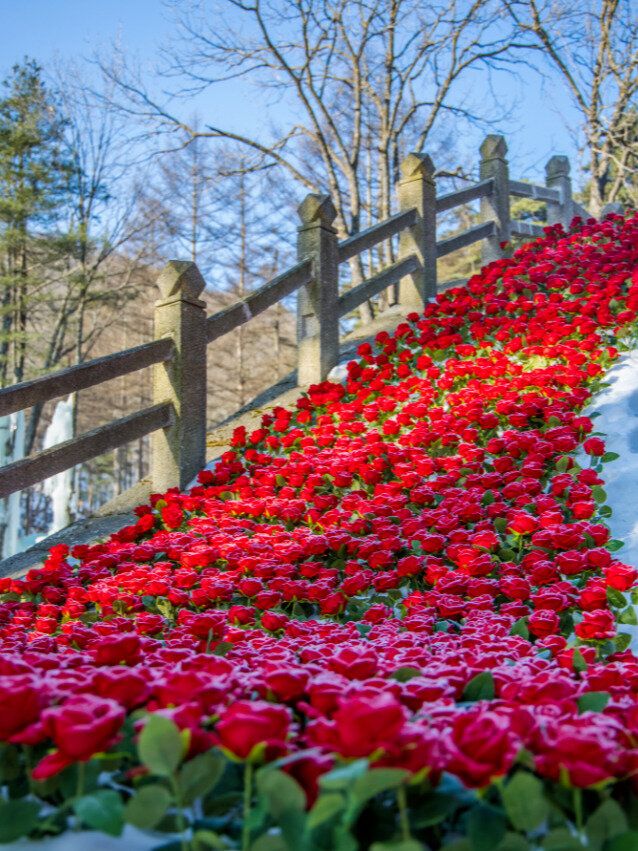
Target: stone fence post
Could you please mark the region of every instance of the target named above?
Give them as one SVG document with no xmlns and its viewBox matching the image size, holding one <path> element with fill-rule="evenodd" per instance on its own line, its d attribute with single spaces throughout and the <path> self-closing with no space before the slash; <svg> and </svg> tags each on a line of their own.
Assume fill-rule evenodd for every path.
<svg viewBox="0 0 638 851">
<path fill-rule="evenodd" d="M 511 236 L 510 221 L 509 178 L 508 162 L 506 158 L 507 150 L 507 145 L 503 136 L 489 134 L 480 146 L 481 159 L 480 164 L 480 179 L 494 178 L 494 188 L 491 194 L 481 198 L 480 213 L 481 222 L 493 220 L 497 223 L 494 236 L 484 240 L 482 244 L 482 262 L 487 263 L 503 257 L 504 253 L 500 246 L 501 242 L 509 242 Z"/>
<path fill-rule="evenodd" d="M 575 214 L 572 198 L 572 190 L 569 159 L 565 156 L 555 155 L 550 158 L 545 167 L 547 187 L 558 190 L 560 194 L 560 202 L 547 202 L 547 218 L 548 224 L 560 223 L 567 228 Z"/>
<path fill-rule="evenodd" d="M 298 386 L 303 387 L 323 381 L 332 368 L 337 365 L 339 358 L 338 275 L 339 270 L 337 233 L 333 225 L 336 215 L 336 210 L 329 196 L 310 193 L 298 207 L 301 223 L 298 230 L 298 260 L 312 260 L 312 281 L 299 291 L 297 306 L 298 368 Z"/>
<path fill-rule="evenodd" d="M 400 281 L 399 302 L 406 310 L 415 309 L 421 312 L 425 304 L 436 296 L 437 288 L 436 217 L 436 188 L 434 176 L 434 165 L 428 154 L 409 153 L 400 166 L 401 176 L 398 186 L 399 207 L 401 212 L 416 207 L 417 217 L 414 226 L 401 232 L 399 239 L 399 260 L 415 253 L 421 265 L 416 272 Z"/>
<path fill-rule="evenodd" d="M 207 347 L 205 302 L 199 299 L 206 285 L 196 265 L 185 261 L 169 261 L 156 281 L 162 298 L 154 304 L 154 339 L 169 337 L 174 341 L 175 354 L 171 360 L 155 365 L 153 375 L 153 403 L 171 402 L 175 411 L 173 424 L 151 435 L 151 481 L 154 492 L 161 492 L 172 486 L 186 487 L 206 462 L 206 351 Z"/>
</svg>

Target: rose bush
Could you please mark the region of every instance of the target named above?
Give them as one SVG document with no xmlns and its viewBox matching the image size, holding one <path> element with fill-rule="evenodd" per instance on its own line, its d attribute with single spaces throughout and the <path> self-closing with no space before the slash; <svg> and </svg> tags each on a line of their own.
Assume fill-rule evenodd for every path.
<svg viewBox="0 0 638 851">
<path fill-rule="evenodd" d="M 252 433 L 236 428 L 231 447 L 188 494 L 172 489 L 137 509 L 137 521 L 99 544 L 52 548 L 44 565 L 20 578 L 0 578 L 0 771 L 13 829 L 7 836 L 56 834 L 73 824 L 119 833 L 125 823 L 177 833 L 182 848 L 329 849 L 419 849 L 630 848 L 637 838 L 635 791 L 638 766 L 638 659 L 629 649 L 638 571 L 616 557 L 621 543 L 611 539 L 601 470 L 610 457 L 592 419 L 581 412 L 621 350 L 634 346 L 638 305 L 638 218 L 613 216 L 602 222 L 575 220 L 569 233 L 558 225 L 427 306 L 360 349 L 344 384 L 326 382 L 310 387 L 293 409 L 275 408 Z M 586 467 L 575 462 L 580 448 L 590 458 Z"/>
</svg>

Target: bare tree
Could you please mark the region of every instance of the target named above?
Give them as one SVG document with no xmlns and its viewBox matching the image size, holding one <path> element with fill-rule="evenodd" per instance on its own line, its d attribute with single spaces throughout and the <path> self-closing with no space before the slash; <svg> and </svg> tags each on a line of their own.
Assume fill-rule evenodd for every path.
<svg viewBox="0 0 638 851">
<path fill-rule="evenodd" d="M 33 373 L 46 372 L 64 363 L 81 363 L 90 355 L 98 339 L 112 321 L 116 321 L 123 305 L 133 297 L 139 284 L 137 273 L 149 259 L 147 241 L 144 237 L 151 224 L 149 217 L 140 218 L 138 209 L 139 187 L 131 180 L 123 149 L 117 115 L 101 111 L 78 79 L 77 68 L 69 67 L 56 73 L 54 83 L 65 125 L 64 150 L 67 173 L 67 191 L 58 215 L 57 262 L 49 262 L 39 296 L 29 313 L 29 323 L 40 342 L 31 348 L 30 366 Z M 34 444 L 42 411 L 41 403 L 31 409 L 27 425 L 25 451 L 29 454 Z M 77 400 L 74 417 L 77 422 Z"/>
<path fill-rule="evenodd" d="M 549 67 L 566 88 L 582 118 L 582 128 L 586 150 L 586 167 L 591 177 L 589 188 L 589 208 L 597 216 L 605 203 L 620 199 L 628 187 L 633 187 L 633 203 L 637 202 L 636 181 L 638 154 L 637 101 L 638 87 L 638 8 L 633 0 L 585 0 L 577 4 L 564 0 L 506 0 L 508 11 L 524 36 L 534 38 L 536 50 L 541 53 Z"/>
<path fill-rule="evenodd" d="M 481 92 L 481 103 L 462 102 L 458 83 L 472 69 L 493 68 L 513 61 L 513 49 L 521 46 L 514 38 L 511 22 L 494 0 L 442 0 L 428 5 L 414 0 L 278 0 L 213 0 L 194 4 L 186 11 L 177 3 L 180 39 L 166 54 L 174 58 L 163 74 L 174 78 L 183 97 L 227 81 L 246 79 L 288 104 L 296 117 L 282 131 L 244 134 L 210 121 L 198 130 L 151 93 L 121 54 L 114 64 L 102 66 L 119 91 L 118 106 L 126 113 L 153 123 L 180 145 L 185 134 L 192 139 L 203 137 L 237 142 L 252 156 L 254 167 L 273 165 L 307 191 L 329 191 L 337 210 L 337 226 L 341 237 L 360 231 L 366 214 L 383 217 L 391 213 L 399 161 L 410 149 L 418 151 L 431 144 L 435 129 L 443 129 L 446 117 L 476 120 L 478 112 L 485 118 L 485 91 Z M 364 274 L 358 259 L 351 266 L 354 282 Z M 366 188 L 375 185 L 373 198 Z"/>
</svg>

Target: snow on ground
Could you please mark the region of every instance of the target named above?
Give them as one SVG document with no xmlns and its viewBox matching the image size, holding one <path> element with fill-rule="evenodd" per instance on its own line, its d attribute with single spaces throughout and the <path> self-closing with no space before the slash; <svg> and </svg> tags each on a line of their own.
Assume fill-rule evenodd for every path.
<svg viewBox="0 0 638 851">
<path fill-rule="evenodd" d="M 143 832 L 127 825 L 120 837 L 112 837 L 96 831 L 68 831 L 58 837 L 35 841 L 23 839 L 1 846 L 8 851 L 151 851 L 160 847 L 175 838 L 172 834 Z"/>
<path fill-rule="evenodd" d="M 603 469 L 604 487 L 607 494 L 607 504 L 612 508 L 612 516 L 607 520 L 613 539 L 624 541 L 624 546 L 615 555 L 616 559 L 638 568 L 638 350 L 622 355 L 607 374 L 606 381 L 608 386 L 596 394 L 584 412 L 589 415 L 595 412 L 600 414 L 594 421 L 594 430 L 604 436 L 607 451 L 617 453 L 619 458 L 605 464 Z M 638 656 L 638 626 L 623 624 L 619 632 L 632 634 L 632 641 L 629 648 Z M 577 458 L 581 465 L 588 466 L 588 457 L 583 453 Z M 633 607 L 638 614 L 638 606 Z"/>
<path fill-rule="evenodd" d="M 638 567 L 638 350 L 622 355 L 607 375 L 608 386 L 595 396 L 584 413 L 590 415 L 597 411 L 601 415 L 594 420 L 594 431 L 603 433 L 607 451 L 616 453 L 620 456 L 617 460 L 606 463 L 603 472 L 607 501 L 613 512 L 608 521 L 613 537 L 626 543 L 616 557 L 625 563 Z M 578 460 L 584 466 L 588 465 L 587 456 L 582 455 Z"/>
</svg>

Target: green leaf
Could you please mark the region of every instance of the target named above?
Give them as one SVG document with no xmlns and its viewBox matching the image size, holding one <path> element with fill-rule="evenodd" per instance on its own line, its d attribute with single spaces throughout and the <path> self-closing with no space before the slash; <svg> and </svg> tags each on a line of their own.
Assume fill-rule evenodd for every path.
<svg viewBox="0 0 638 851">
<path fill-rule="evenodd" d="M 632 641 L 632 635 L 628 633 L 618 633 L 615 637 L 613 641 L 615 649 L 615 652 L 622 652 L 628 648 Z"/>
<path fill-rule="evenodd" d="M 304 791 L 294 778 L 282 771 L 267 767 L 257 772 L 255 780 L 257 790 L 265 800 L 267 811 L 277 820 L 288 810 L 304 811 L 306 804 L 306 796 Z"/>
<path fill-rule="evenodd" d="M 530 846 L 527 840 L 519 834 L 507 832 L 495 851 L 529 851 Z"/>
<path fill-rule="evenodd" d="M 467 817 L 467 832 L 474 851 L 493 851 L 505 836 L 506 828 L 506 821 L 503 814 L 493 806 L 479 805 L 471 810 Z"/>
<path fill-rule="evenodd" d="M 607 495 L 604 489 L 600 485 L 596 485 L 591 488 L 593 499 L 598 503 L 605 503 L 607 499 Z"/>
<path fill-rule="evenodd" d="M 614 552 L 619 551 L 624 545 L 624 541 L 613 539 L 607 542 L 606 547 L 609 551 Z"/>
<path fill-rule="evenodd" d="M 528 831 L 534 829 L 547 818 L 549 811 L 549 805 L 543 794 L 543 786 L 541 781 L 531 774 L 524 771 L 518 771 L 503 788 L 502 795 L 506 813 L 513 826 L 519 830 Z"/>
<path fill-rule="evenodd" d="M 467 684 L 463 692 L 463 700 L 467 701 L 490 700 L 494 698 L 495 694 L 495 689 L 493 676 L 490 671 L 482 671 L 471 679 Z"/>
<path fill-rule="evenodd" d="M 618 459 L 621 456 L 617 453 L 613 452 L 607 452 L 602 455 L 601 460 L 604 463 L 610 462 Z"/>
<path fill-rule="evenodd" d="M 438 792 L 432 792 L 419 800 L 419 805 L 415 810 L 411 821 L 417 829 L 425 828 L 437 824 L 453 813 L 454 811 L 461 803 L 455 796 Z"/>
<path fill-rule="evenodd" d="M 516 554 L 514 550 L 508 547 L 501 547 L 498 552 L 499 559 L 502 561 L 512 561 L 516 558 Z"/>
<path fill-rule="evenodd" d="M 231 642 L 219 641 L 212 652 L 213 655 L 220 656 L 225 656 L 235 645 Z"/>
<path fill-rule="evenodd" d="M 351 793 L 354 799 L 359 803 L 364 803 L 382 792 L 391 789 L 395 789 L 402 785 L 409 776 L 409 772 L 403 769 L 397 768 L 380 768 L 378 769 L 371 769 L 361 776 L 357 778 L 352 787 Z"/>
<path fill-rule="evenodd" d="M 424 847 L 422 844 L 415 840 L 403 840 L 405 841 L 391 842 L 381 842 L 373 843 L 370 847 L 370 851 L 423 851 Z"/>
<path fill-rule="evenodd" d="M 638 848 L 638 831 L 630 831 L 616 836 L 612 839 L 605 843 L 604 851 L 636 851 Z"/>
<path fill-rule="evenodd" d="M 630 605 L 621 612 L 618 617 L 618 622 L 629 625 L 638 625 L 638 618 L 634 607 Z"/>
<path fill-rule="evenodd" d="M 543 840 L 542 847 L 545 851 L 583 851 L 584 847 L 579 840 L 572 835 L 568 829 L 564 828 L 558 828 L 549 832 Z"/>
<path fill-rule="evenodd" d="M 138 743 L 138 751 L 141 761 L 153 774 L 163 777 L 168 777 L 174 774 L 185 753 L 185 743 L 180 731 L 173 721 L 158 714 L 152 714 L 148 719 L 140 735 Z"/>
<path fill-rule="evenodd" d="M 113 836 L 119 836 L 122 832 L 124 824 L 124 808 L 120 796 L 116 791 L 107 789 L 98 791 L 82 797 L 75 801 L 73 808 L 79 819 L 87 826 Z"/>
<path fill-rule="evenodd" d="M 586 661 L 581 651 L 576 647 L 573 652 L 573 667 L 576 672 L 582 672 L 586 670 L 588 666 Z"/>
<path fill-rule="evenodd" d="M 600 517 L 607 518 L 611 517 L 613 513 L 612 509 L 609 505 L 605 505 L 599 508 L 598 513 Z"/>
<path fill-rule="evenodd" d="M 342 827 L 335 830 L 332 837 L 333 843 L 329 851 L 359 851 L 359 844 L 346 827 Z"/>
<path fill-rule="evenodd" d="M 331 819 L 345 808 L 345 799 L 341 794 L 335 793 L 327 793 L 319 796 L 309 813 L 307 819 L 307 825 L 309 829 L 313 829 Z"/>
<path fill-rule="evenodd" d="M 223 851 L 229 847 L 225 839 L 224 839 L 214 832 L 209 830 L 198 830 L 193 836 L 193 851 L 205 851 L 205 849 L 217 849 Z"/>
<path fill-rule="evenodd" d="M 347 790 L 355 781 L 355 780 L 366 772 L 368 768 L 368 761 L 364 759 L 360 759 L 346 765 L 332 770 L 319 778 L 319 784 L 322 789 L 334 791 Z"/>
<path fill-rule="evenodd" d="M 623 593 L 614 589 L 610 587 L 607 587 L 606 592 L 607 599 L 610 604 L 611 605 L 617 608 L 622 608 L 627 605 L 627 601 Z"/>
<path fill-rule="evenodd" d="M 250 847 L 250 851 L 291 851 L 288 845 L 282 837 L 268 834 L 265 834 L 257 839 Z"/>
<path fill-rule="evenodd" d="M 498 517 L 494 519 L 493 524 L 496 530 L 500 532 L 504 532 L 507 527 L 507 519 L 504 517 Z"/>
<path fill-rule="evenodd" d="M 578 708 L 580 713 L 587 711 L 599 712 L 603 711 L 611 699 L 611 695 L 607 692 L 597 691 L 583 693 L 577 700 Z"/>
<path fill-rule="evenodd" d="M 401 683 L 406 682 L 415 677 L 422 675 L 422 671 L 414 667 L 407 666 L 403 667 L 400 667 L 391 674 L 391 678 Z"/>
<path fill-rule="evenodd" d="M 157 784 L 142 786 L 128 801 L 124 810 L 125 821 L 140 829 L 151 829 L 161 821 L 172 801 L 172 797 L 170 793 L 164 786 Z"/>
<path fill-rule="evenodd" d="M 37 824 L 40 807 L 39 802 L 23 799 L 7 801 L 0 801 L 0 843 L 9 843 L 29 834 Z"/>
<path fill-rule="evenodd" d="M 226 762 L 222 754 L 218 751 L 209 751 L 196 756 L 180 767 L 177 780 L 184 803 L 191 804 L 199 798 L 204 796 L 216 786 L 224 771 Z"/>
<path fill-rule="evenodd" d="M 627 819 L 620 805 L 614 800 L 610 798 L 603 802 L 586 821 L 585 829 L 591 848 L 595 851 L 599 851 L 607 841 L 626 832 L 628 828 Z"/>
<path fill-rule="evenodd" d="M 515 636 L 519 636 L 529 640 L 529 631 L 527 625 L 527 617 L 522 617 L 517 620 L 512 626 L 510 630 L 510 635 Z"/>
<path fill-rule="evenodd" d="M 555 467 L 560 472 L 565 472 L 569 466 L 570 460 L 569 456 L 561 456 L 557 461 Z"/>
</svg>

